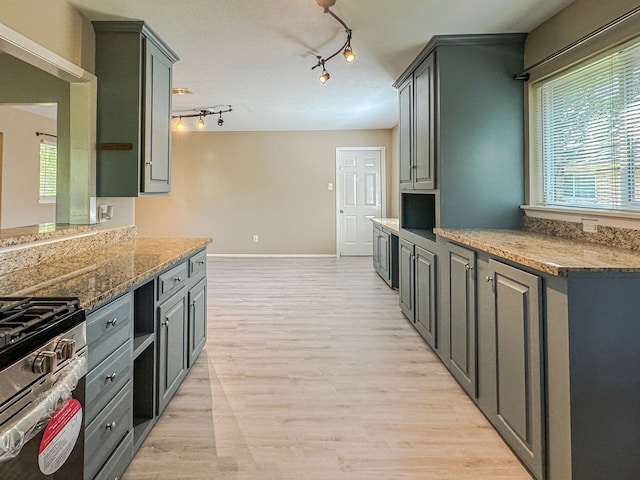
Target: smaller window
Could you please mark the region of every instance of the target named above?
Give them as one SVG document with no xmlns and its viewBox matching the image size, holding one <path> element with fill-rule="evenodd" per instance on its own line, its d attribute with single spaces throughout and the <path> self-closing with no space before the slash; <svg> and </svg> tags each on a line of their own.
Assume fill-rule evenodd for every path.
<svg viewBox="0 0 640 480">
<path fill-rule="evenodd" d="M 57 158 L 57 147 L 56 143 L 44 140 L 40 140 L 40 169 L 39 192 L 39 199 L 40 203 L 55 203 L 56 199 Z"/>
</svg>

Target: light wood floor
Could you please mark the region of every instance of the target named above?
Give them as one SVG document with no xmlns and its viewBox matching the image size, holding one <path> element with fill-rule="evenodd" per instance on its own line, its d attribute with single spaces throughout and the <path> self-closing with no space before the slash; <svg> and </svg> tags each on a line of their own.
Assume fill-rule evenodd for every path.
<svg viewBox="0 0 640 480">
<path fill-rule="evenodd" d="M 525 470 L 399 310 L 397 293 L 388 288 L 372 269 L 370 258 L 328 259 L 249 259 L 223 258 L 208 261 L 208 343 L 203 353 L 124 476 L 125 480 L 155 479 L 286 480 L 387 480 L 391 479 L 450 480 L 532 480 Z"/>
</svg>

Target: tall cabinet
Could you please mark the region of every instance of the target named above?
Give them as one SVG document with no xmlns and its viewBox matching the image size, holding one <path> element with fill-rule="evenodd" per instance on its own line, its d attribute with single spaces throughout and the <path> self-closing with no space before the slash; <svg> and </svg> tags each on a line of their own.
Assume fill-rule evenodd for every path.
<svg viewBox="0 0 640 480">
<path fill-rule="evenodd" d="M 97 141 L 97 196 L 132 197 L 146 195 L 168 194 L 170 190 L 171 110 L 172 66 L 179 58 L 157 35 L 148 25 L 141 21 L 95 21 L 93 25 L 96 35 L 96 74 L 98 78 Z"/>
</svg>

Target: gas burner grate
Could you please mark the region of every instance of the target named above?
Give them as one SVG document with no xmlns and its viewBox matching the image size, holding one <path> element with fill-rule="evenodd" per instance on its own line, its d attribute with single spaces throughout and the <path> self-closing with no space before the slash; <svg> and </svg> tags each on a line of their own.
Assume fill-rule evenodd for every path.
<svg viewBox="0 0 640 480">
<path fill-rule="evenodd" d="M 79 309 L 79 303 L 77 298 L 40 297 L 0 297 L 0 349 L 1 349 L 35 333 L 62 318 L 69 315 Z"/>
</svg>

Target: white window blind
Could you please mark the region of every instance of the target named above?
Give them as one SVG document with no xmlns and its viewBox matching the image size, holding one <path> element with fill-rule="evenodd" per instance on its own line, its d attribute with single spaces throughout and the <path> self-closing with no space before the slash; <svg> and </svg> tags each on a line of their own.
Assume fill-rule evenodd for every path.
<svg viewBox="0 0 640 480">
<path fill-rule="evenodd" d="M 49 202 L 54 202 L 56 197 L 57 158 L 57 145 L 52 142 L 41 140 L 40 145 L 40 169 L 39 192 L 40 202 L 44 203 Z"/>
<path fill-rule="evenodd" d="M 536 140 L 535 171 L 541 203 L 552 206 L 630 210 L 640 210 L 640 43 L 634 43 L 578 69 L 543 82 L 537 86 L 534 114 L 537 133 Z"/>
</svg>

